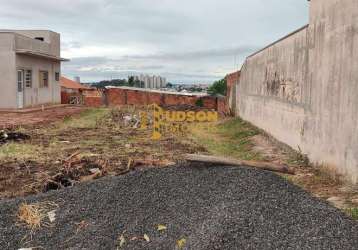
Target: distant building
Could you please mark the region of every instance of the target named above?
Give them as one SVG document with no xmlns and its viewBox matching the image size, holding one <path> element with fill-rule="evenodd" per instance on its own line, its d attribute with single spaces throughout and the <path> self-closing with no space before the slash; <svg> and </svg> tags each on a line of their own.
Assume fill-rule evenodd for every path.
<svg viewBox="0 0 358 250">
<path fill-rule="evenodd" d="M 152 89 L 158 89 L 165 88 L 167 84 L 166 78 L 159 76 L 152 75 L 154 76 L 144 75 L 142 74 L 138 76 L 133 76 L 133 77 L 135 81 L 139 81 L 144 84 L 142 86 L 143 88 Z"/>
<path fill-rule="evenodd" d="M 74 79 L 75 82 L 80 83 L 81 83 L 80 77 L 79 76 L 75 76 Z"/>
</svg>

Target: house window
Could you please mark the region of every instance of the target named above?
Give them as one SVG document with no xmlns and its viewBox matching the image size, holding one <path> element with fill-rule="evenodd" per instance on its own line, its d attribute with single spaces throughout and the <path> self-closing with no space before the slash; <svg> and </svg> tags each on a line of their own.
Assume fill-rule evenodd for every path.
<svg viewBox="0 0 358 250">
<path fill-rule="evenodd" d="M 40 71 L 39 74 L 39 87 L 42 88 L 47 88 L 49 83 L 48 80 L 49 79 L 48 76 L 48 72 L 46 71 Z"/>
<path fill-rule="evenodd" d="M 60 73 L 59 72 L 55 72 L 55 81 L 58 81 L 56 82 L 60 81 Z"/>
<path fill-rule="evenodd" d="M 32 70 L 25 70 L 25 86 L 28 88 L 32 88 Z"/>
</svg>

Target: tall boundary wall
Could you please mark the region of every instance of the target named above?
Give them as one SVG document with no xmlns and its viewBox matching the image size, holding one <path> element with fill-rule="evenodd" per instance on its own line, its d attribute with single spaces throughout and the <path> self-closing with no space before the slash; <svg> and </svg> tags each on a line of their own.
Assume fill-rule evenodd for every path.
<svg viewBox="0 0 358 250">
<path fill-rule="evenodd" d="M 236 88 L 236 114 L 246 120 L 263 129 L 277 139 L 306 154 L 313 163 L 323 165 L 344 175 L 353 183 L 358 183 L 358 21 L 358 0 L 312 0 L 310 4 L 310 20 L 309 24 L 250 56 L 246 60 L 241 70 L 240 80 Z"/>
</svg>

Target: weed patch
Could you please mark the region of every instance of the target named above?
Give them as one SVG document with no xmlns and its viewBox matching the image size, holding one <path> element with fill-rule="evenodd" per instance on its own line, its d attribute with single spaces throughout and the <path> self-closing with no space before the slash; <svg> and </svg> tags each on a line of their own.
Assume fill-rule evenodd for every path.
<svg viewBox="0 0 358 250">
<path fill-rule="evenodd" d="M 201 145 L 207 149 L 211 153 L 217 155 L 225 156 L 229 156 L 245 160 L 261 160 L 261 155 L 251 150 L 253 145 L 250 139 L 251 138 L 259 133 L 259 131 L 248 123 L 239 118 L 235 118 L 237 119 L 232 119 L 225 122 L 220 122 L 213 124 L 203 124 L 192 126 L 191 130 L 191 134 L 193 137 L 195 142 Z"/>
<path fill-rule="evenodd" d="M 0 146 L 0 159 L 1 161 L 5 161 L 10 159 L 14 159 L 22 161 L 31 160 L 35 160 L 40 152 L 41 151 L 41 147 L 29 144 L 22 143 L 18 143 L 12 142 L 14 143 L 3 144 L 5 145 Z"/>
<path fill-rule="evenodd" d="M 348 208 L 350 209 L 346 209 L 347 214 L 355 220 L 358 220 L 358 208 Z"/>
</svg>

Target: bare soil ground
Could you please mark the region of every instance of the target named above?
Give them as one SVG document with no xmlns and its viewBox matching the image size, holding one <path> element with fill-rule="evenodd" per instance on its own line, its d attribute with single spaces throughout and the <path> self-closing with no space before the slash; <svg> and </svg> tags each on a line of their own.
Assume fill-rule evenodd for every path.
<svg viewBox="0 0 358 250">
<path fill-rule="evenodd" d="M 65 107 L 47 110 L 28 113 L 8 113 L 0 112 L 0 128 L 4 129 L 9 128 L 16 128 L 22 126 L 31 126 L 45 124 L 63 119 L 64 117 L 71 116 L 78 114 L 82 112 L 88 108 L 82 107 L 78 107 L 72 106 L 74 107 Z"/>
<path fill-rule="evenodd" d="M 76 183 L 89 181 L 104 176 L 120 175 L 144 166 L 161 167 L 172 165 L 180 160 L 180 156 L 184 153 L 192 153 L 199 152 L 206 149 L 194 145 L 182 138 L 179 140 L 177 136 L 169 135 L 164 135 L 162 139 L 158 141 L 151 140 L 151 129 L 143 130 L 135 127 L 135 121 L 129 121 L 129 124 L 124 124 L 124 116 L 131 116 L 138 111 L 124 109 L 120 110 L 100 109 L 89 109 L 74 117 L 67 116 L 62 120 L 55 123 L 46 125 L 42 122 L 33 127 L 19 128 L 17 131 L 30 136 L 30 139 L 18 142 L 9 142 L 0 146 L 0 198 L 9 198 L 60 189 L 64 187 L 76 185 Z M 81 111 L 75 108 L 74 112 Z"/>
</svg>

